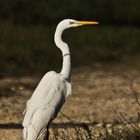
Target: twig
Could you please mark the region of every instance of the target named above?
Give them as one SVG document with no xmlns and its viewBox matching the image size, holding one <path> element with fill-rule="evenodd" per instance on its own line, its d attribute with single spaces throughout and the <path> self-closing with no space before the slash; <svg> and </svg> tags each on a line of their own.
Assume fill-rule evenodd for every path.
<svg viewBox="0 0 140 140">
<path fill-rule="evenodd" d="M 138 105 L 140 106 L 140 103 L 138 97 L 138 93 L 135 89 L 133 85 L 134 85 L 134 80 L 132 80 L 131 83 L 131 88 L 133 92 L 135 98 Z"/>
</svg>

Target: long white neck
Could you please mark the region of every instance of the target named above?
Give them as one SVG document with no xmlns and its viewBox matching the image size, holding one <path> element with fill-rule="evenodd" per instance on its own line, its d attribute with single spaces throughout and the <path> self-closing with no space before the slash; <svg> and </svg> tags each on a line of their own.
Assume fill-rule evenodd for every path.
<svg viewBox="0 0 140 140">
<path fill-rule="evenodd" d="M 63 59 L 63 63 L 61 73 L 65 79 L 70 80 L 71 68 L 71 66 L 70 53 L 68 45 L 64 42 L 63 41 L 61 37 L 63 32 L 65 29 L 63 26 L 59 25 L 58 25 L 56 29 L 55 36 L 54 35 L 54 40 L 56 45 L 62 52 Z"/>
</svg>

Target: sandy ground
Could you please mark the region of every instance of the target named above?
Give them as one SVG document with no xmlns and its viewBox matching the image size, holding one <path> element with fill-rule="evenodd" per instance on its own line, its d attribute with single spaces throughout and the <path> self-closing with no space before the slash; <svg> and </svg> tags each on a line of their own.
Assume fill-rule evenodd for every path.
<svg viewBox="0 0 140 140">
<path fill-rule="evenodd" d="M 97 63 L 97 65 L 89 68 L 85 67 L 86 68 L 80 68 L 73 70 L 72 75 L 72 79 L 73 93 L 67 100 L 61 111 L 58 116 L 54 121 L 54 123 L 67 123 L 71 122 L 78 123 L 91 123 L 95 122 L 100 124 L 105 123 L 114 123 L 123 121 L 123 117 L 124 115 L 126 120 L 132 123 L 138 121 L 140 116 L 139 114 L 140 110 L 139 99 L 138 102 L 136 97 L 140 97 L 140 72 L 138 68 L 131 68 L 126 65 L 119 65 L 103 66 Z M 0 140 L 20 140 L 22 136 L 21 129 L 14 129 L 15 124 L 20 124 L 23 119 L 22 113 L 25 107 L 25 104 L 27 100 L 31 95 L 33 91 L 38 83 L 41 77 L 30 76 L 28 77 L 22 77 L 14 78 L 16 77 L 6 78 L 0 79 Z M 54 129 L 53 133 L 50 129 L 51 135 L 51 139 L 55 139 L 53 138 L 55 131 Z M 5 128 L 1 126 L 12 123 L 14 124 Z M 63 128 L 60 133 L 64 133 L 63 130 L 70 131 Z M 86 136 L 80 139 L 87 139 Z M 71 130 L 71 134 L 76 131 Z M 59 139 L 64 139 L 62 137 Z M 71 138 L 64 138 L 67 139 Z"/>
</svg>

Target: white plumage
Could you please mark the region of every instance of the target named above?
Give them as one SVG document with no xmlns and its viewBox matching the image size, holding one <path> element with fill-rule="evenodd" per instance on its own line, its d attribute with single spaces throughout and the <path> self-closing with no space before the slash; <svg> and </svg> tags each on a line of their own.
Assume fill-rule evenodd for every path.
<svg viewBox="0 0 140 140">
<path fill-rule="evenodd" d="M 38 136 L 40 131 L 48 125 L 51 120 L 55 118 L 60 109 L 64 103 L 65 101 L 65 97 L 69 94 L 71 94 L 71 84 L 65 80 L 64 79 L 61 75 L 53 71 L 46 73 L 45 75 L 40 82 L 29 101 L 27 102 L 26 113 L 23 123 L 24 130 L 23 133 L 24 133 L 23 136 L 25 140 L 35 140 Z"/>
<path fill-rule="evenodd" d="M 70 53 L 68 45 L 64 42 L 62 41 L 61 36 L 64 30 L 71 27 L 76 27 L 81 25 L 90 24 L 97 24 L 97 22 L 78 21 L 70 19 L 67 19 L 60 22 L 57 27 L 56 30 L 54 38 L 56 46 L 62 51 L 63 59 L 63 64 L 62 69 L 60 73 L 57 73 L 53 71 L 46 73 L 38 85 L 31 97 L 27 102 L 25 111 L 24 112 L 25 116 L 23 122 L 23 128 L 24 126 L 23 133 L 23 139 L 26 140 L 35 140 L 39 138 L 40 132 L 44 129 L 48 128 L 49 124 L 57 115 L 65 101 L 66 97 L 71 94 L 71 85 L 70 80 L 71 68 Z"/>
</svg>

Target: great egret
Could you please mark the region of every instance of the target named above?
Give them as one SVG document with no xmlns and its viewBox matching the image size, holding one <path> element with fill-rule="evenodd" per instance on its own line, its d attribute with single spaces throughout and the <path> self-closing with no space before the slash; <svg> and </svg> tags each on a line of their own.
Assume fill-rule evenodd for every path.
<svg viewBox="0 0 140 140">
<path fill-rule="evenodd" d="M 68 45 L 64 42 L 63 42 L 61 38 L 62 32 L 66 29 L 83 25 L 92 24 L 98 24 L 98 22 L 90 21 L 78 21 L 71 19 L 65 19 L 58 24 L 54 37 L 54 40 L 56 45 L 62 52 L 63 60 L 63 64 L 62 69 L 60 73 L 57 73 L 53 71 L 46 73 L 38 85 L 31 97 L 27 102 L 26 108 L 24 112 L 25 116 L 22 124 L 23 124 L 24 129 L 23 130 L 23 139 L 26 140 L 36 140 L 44 129 L 48 128 L 49 124 L 57 115 L 65 101 L 66 97 L 71 94 L 71 87 L 70 78 L 71 68 L 70 53 Z"/>
</svg>

